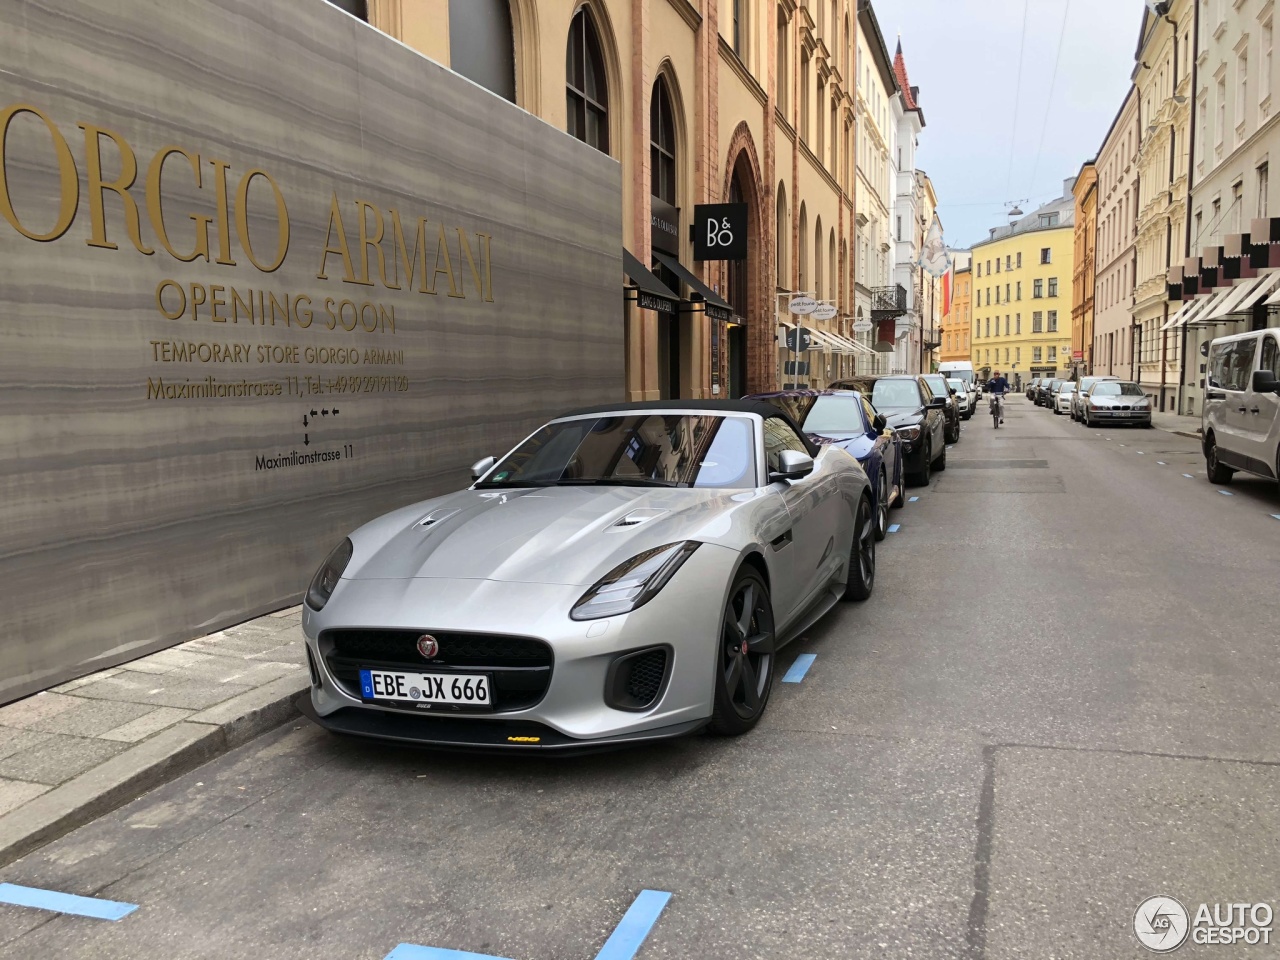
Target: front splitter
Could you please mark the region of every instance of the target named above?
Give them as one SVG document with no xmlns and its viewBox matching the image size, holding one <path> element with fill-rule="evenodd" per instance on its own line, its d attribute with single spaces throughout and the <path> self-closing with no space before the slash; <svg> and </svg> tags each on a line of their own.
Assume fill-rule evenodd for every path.
<svg viewBox="0 0 1280 960">
<path fill-rule="evenodd" d="M 629 734 L 585 740 L 572 738 L 546 725 L 534 721 L 413 716 L 385 711 L 345 708 L 325 716 L 318 715 L 307 692 L 295 702 L 298 710 L 315 723 L 336 734 L 440 750 L 475 752 L 582 754 L 605 751 L 693 734 L 710 721 L 700 720 Z"/>
</svg>

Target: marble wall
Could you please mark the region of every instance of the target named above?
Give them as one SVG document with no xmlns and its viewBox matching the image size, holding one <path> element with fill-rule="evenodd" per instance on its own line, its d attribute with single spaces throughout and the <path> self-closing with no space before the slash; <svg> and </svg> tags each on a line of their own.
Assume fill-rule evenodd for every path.
<svg viewBox="0 0 1280 960">
<path fill-rule="evenodd" d="M 569 406 L 623 399 L 620 169 L 615 162 L 319 0 L 5 0 L 0 5 L 0 126 L 5 130 L 0 216 L 0 702 L 297 601 L 316 566 L 349 529 L 390 508 L 465 485 L 471 461 L 502 452 L 548 416 Z"/>
</svg>

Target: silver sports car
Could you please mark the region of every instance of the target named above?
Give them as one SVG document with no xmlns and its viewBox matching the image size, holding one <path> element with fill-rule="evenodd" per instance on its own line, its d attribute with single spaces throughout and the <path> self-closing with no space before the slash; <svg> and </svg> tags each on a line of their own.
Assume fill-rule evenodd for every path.
<svg viewBox="0 0 1280 960">
<path fill-rule="evenodd" d="M 767 706 L 779 649 L 842 599 L 866 600 L 875 585 L 875 518 L 867 476 L 853 456 L 834 446 L 816 447 L 777 407 L 761 401 L 671 401 L 592 408 L 557 418 L 534 432 L 505 457 L 476 464 L 471 488 L 389 513 L 352 532 L 323 563 L 306 592 L 303 621 L 312 686 L 298 705 L 312 719 L 336 733 L 462 749 L 584 750 L 681 735 L 703 728 L 731 736 L 751 730 Z"/>
</svg>

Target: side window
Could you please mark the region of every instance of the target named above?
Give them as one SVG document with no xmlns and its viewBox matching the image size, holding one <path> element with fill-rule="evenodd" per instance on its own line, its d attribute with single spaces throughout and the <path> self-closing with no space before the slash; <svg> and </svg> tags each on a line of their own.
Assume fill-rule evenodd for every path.
<svg viewBox="0 0 1280 960">
<path fill-rule="evenodd" d="M 1263 338 L 1262 354 L 1259 369 L 1271 371 L 1274 376 L 1280 378 L 1280 342 L 1275 335 L 1268 334 Z"/>
<path fill-rule="evenodd" d="M 1211 350 L 1207 373 L 1208 379 L 1207 386 L 1211 388 L 1226 389 L 1229 376 L 1228 370 L 1235 343 L 1226 343 L 1214 346 Z"/>
<path fill-rule="evenodd" d="M 1248 388 L 1250 381 L 1257 349 L 1257 337 L 1235 342 L 1225 388 L 1236 391 L 1243 391 Z"/>
<path fill-rule="evenodd" d="M 920 391 L 921 405 L 926 407 L 933 398 L 932 391 L 925 381 L 919 379 L 917 383 Z"/>
<path fill-rule="evenodd" d="M 782 451 L 787 449 L 808 453 L 808 448 L 791 427 L 779 417 L 770 417 L 765 420 L 763 427 L 764 443 L 768 472 L 774 472 L 780 469 L 779 457 Z"/>
<path fill-rule="evenodd" d="M 862 405 L 864 415 L 869 431 L 872 427 L 877 413 L 872 405 L 866 397 L 861 397 L 860 401 Z"/>
</svg>

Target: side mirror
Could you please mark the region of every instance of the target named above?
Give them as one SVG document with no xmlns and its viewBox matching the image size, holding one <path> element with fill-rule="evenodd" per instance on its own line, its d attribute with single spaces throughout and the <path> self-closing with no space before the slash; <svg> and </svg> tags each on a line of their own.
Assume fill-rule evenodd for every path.
<svg viewBox="0 0 1280 960">
<path fill-rule="evenodd" d="M 779 456 L 779 470 L 769 474 L 769 482 L 775 482 L 800 479 L 810 474 L 814 469 L 814 459 L 806 453 L 794 450 L 783 450 Z"/>
<path fill-rule="evenodd" d="M 1275 393 L 1280 394 L 1280 380 L 1271 370 L 1257 370 L 1252 375 L 1251 386 L 1254 393 Z"/>
<path fill-rule="evenodd" d="M 872 422 L 873 431 L 878 434 L 883 432 L 887 426 L 887 418 L 882 414 L 877 413 Z"/>
<path fill-rule="evenodd" d="M 933 398 L 927 403 L 927 408 L 932 409 L 945 409 L 947 402 L 945 398 Z"/>
<path fill-rule="evenodd" d="M 478 481 L 496 464 L 497 460 L 495 456 L 489 456 L 478 461 L 471 466 L 471 475 L 473 481 Z"/>
</svg>

